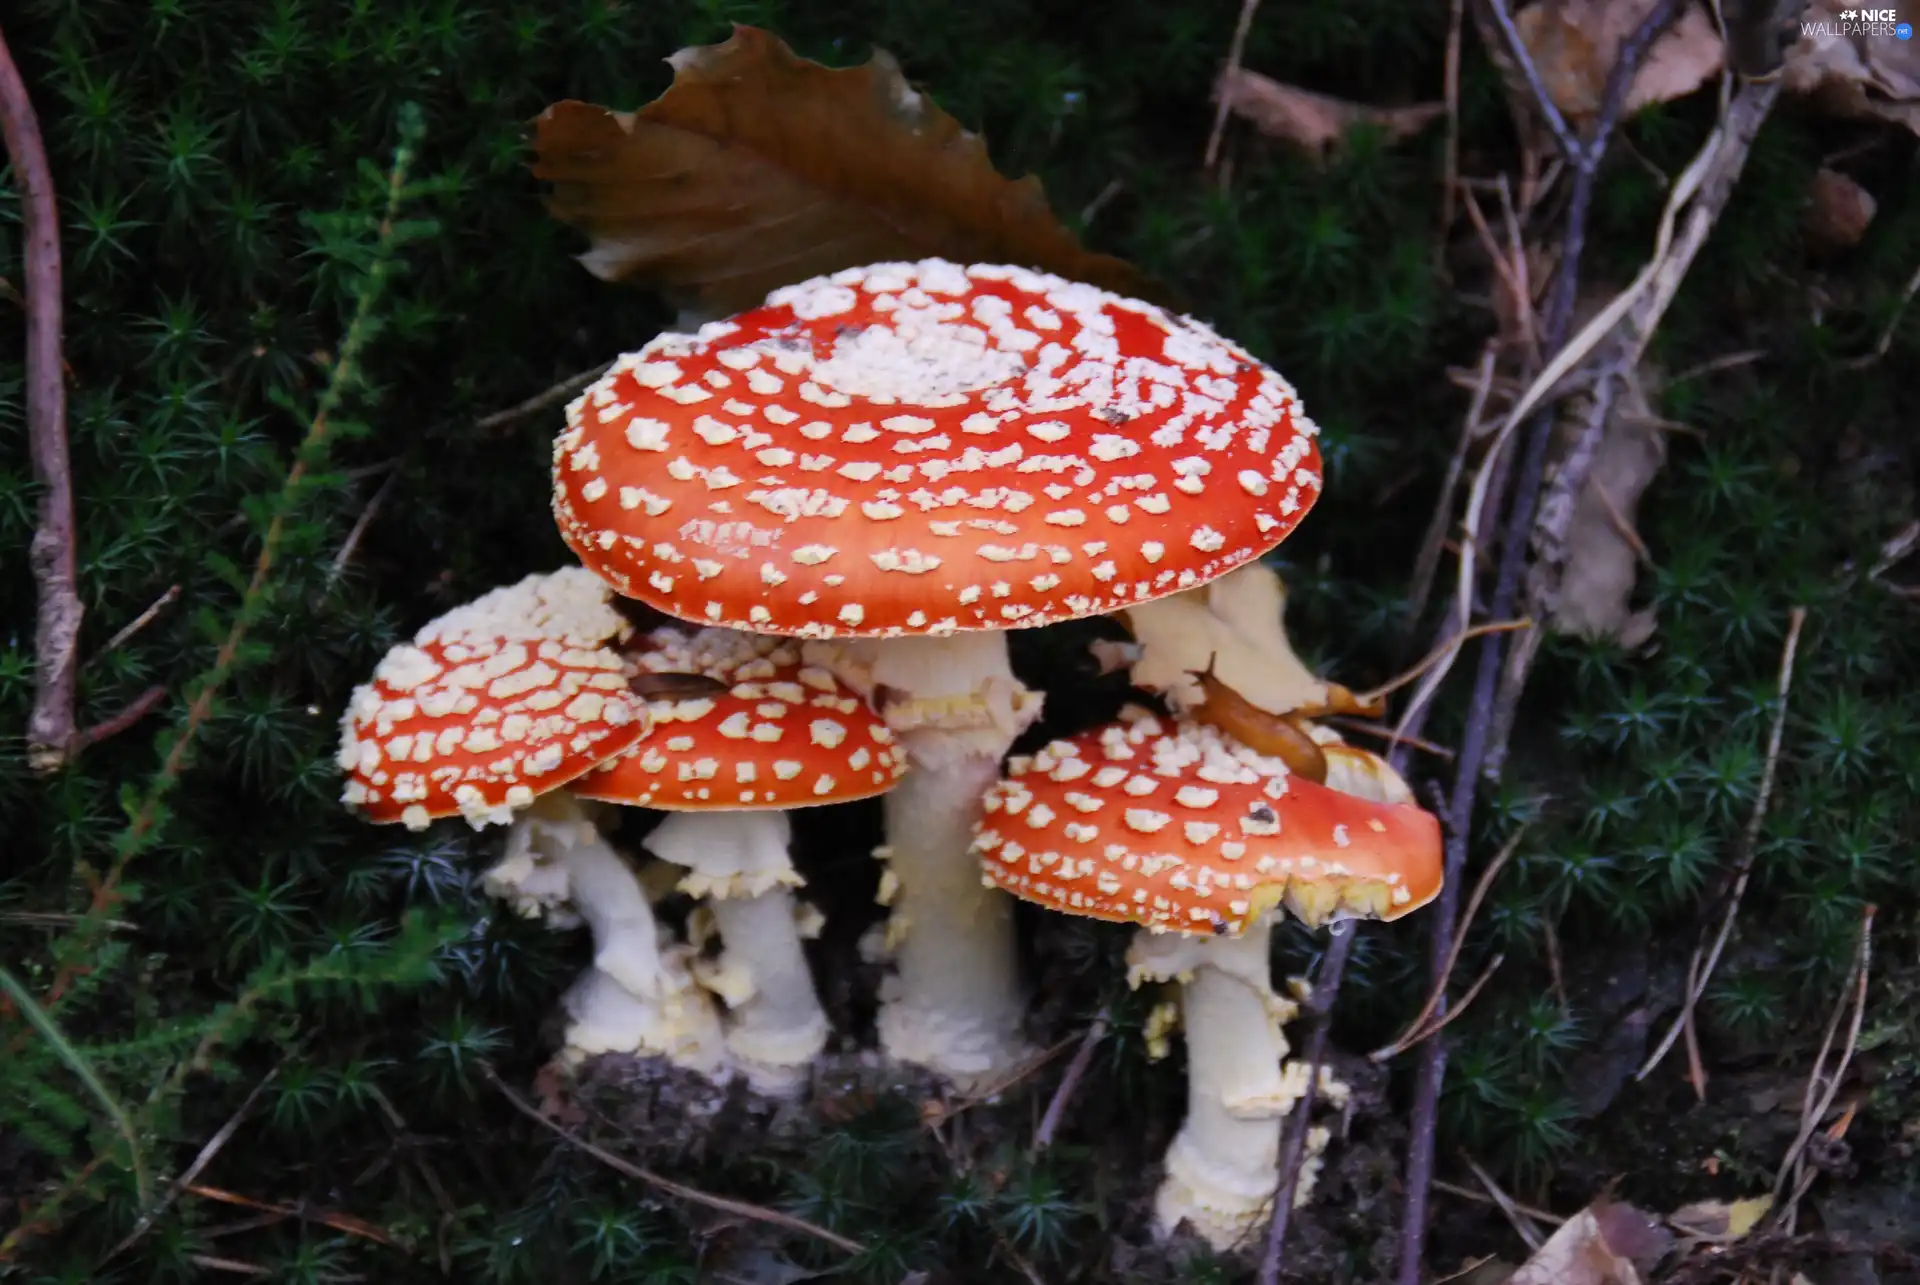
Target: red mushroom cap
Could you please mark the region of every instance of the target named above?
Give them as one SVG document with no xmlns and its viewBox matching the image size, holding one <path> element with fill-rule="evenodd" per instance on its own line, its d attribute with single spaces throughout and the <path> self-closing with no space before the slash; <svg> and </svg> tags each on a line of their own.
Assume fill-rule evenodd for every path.
<svg viewBox="0 0 1920 1285">
<path fill-rule="evenodd" d="M 571 405 L 554 453 L 555 515 L 567 544 L 622 592 L 684 619 L 779 635 L 880 637 L 1028 627 L 1115 610 L 1191 588 L 1256 558 L 1283 540 L 1319 495 L 1317 432 L 1280 376 L 1200 323 L 1091 287 L 1023 269 L 926 261 L 854 268 L 774 292 L 763 306 L 690 335 L 664 334 L 626 358 Z"/>
<path fill-rule="evenodd" d="M 500 588 L 431 622 L 409 643 L 396 647 L 378 664 L 373 680 L 355 690 L 345 713 L 337 762 L 348 778 L 343 801 L 370 821 L 422 828 L 434 819 L 463 814 L 475 827 L 508 820 L 511 812 L 643 739 L 649 729 L 646 707 L 629 693 L 622 657 L 612 646 L 631 630 L 613 607 L 611 589 L 585 568 L 569 568 Z"/>
<path fill-rule="evenodd" d="M 571 784 L 574 793 L 599 801 L 671 811 L 785 809 L 863 799 L 887 792 L 906 774 L 906 755 L 881 717 L 826 669 L 803 663 L 797 647 L 785 640 L 719 629 L 703 630 L 693 635 L 666 628 L 650 635 L 648 648 L 631 658 L 641 670 L 657 673 L 700 673 L 728 685 L 712 696 L 650 701 L 655 734 L 647 743 L 603 765 Z"/>
<path fill-rule="evenodd" d="M 1237 935 L 1268 909 L 1281 904 L 1310 925 L 1350 917 L 1393 919 L 1419 908 L 1440 891 L 1443 848 L 1437 819 L 1414 805 L 1373 801 L 1315 784 L 1202 725 L 1181 722 L 1170 730 L 1154 717 L 1139 717 L 1048 745 L 1035 755 L 1012 758 L 1005 779 L 989 793 L 974 847 L 989 882 L 1015 895 L 1065 913 L 1193 934 Z"/>
</svg>

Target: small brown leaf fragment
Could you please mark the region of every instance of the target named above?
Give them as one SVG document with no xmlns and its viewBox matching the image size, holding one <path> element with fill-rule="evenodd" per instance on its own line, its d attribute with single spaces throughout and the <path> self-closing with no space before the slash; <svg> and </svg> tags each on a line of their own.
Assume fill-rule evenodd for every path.
<svg viewBox="0 0 1920 1285">
<path fill-rule="evenodd" d="M 1019 264 L 1157 302 L 1169 302 L 1164 291 L 1122 260 L 1086 251 L 1053 214 L 1036 177 L 1010 180 L 995 171 L 982 140 L 909 84 L 895 60 L 881 50 L 859 68 L 832 69 L 800 57 L 767 31 L 739 25 L 725 43 L 682 49 L 669 59 L 676 73 L 666 93 L 632 113 L 569 100 L 552 104 L 535 120 L 533 175 L 553 184 L 549 210 L 591 239 L 582 263 L 598 277 L 654 287 L 680 308 L 716 318 L 755 306 L 774 288 L 865 263 L 938 257 L 960 262 Z"/>
<path fill-rule="evenodd" d="M 1754 1229 L 1772 1208 L 1773 1200 L 1770 1194 L 1733 1202 L 1706 1200 L 1689 1203 L 1671 1213 L 1667 1220 L 1670 1225 L 1685 1235 L 1718 1243 L 1729 1243 L 1741 1239 Z"/>
<path fill-rule="evenodd" d="M 1558 633 L 1615 641 L 1630 650 L 1647 642 L 1656 623 L 1650 611 L 1636 611 L 1631 605 L 1646 550 L 1634 528 L 1641 496 L 1659 473 L 1667 454 L 1665 437 L 1656 426 L 1642 371 L 1633 371 L 1623 379 L 1585 485 L 1576 500 L 1560 554 L 1564 560 L 1551 620 Z"/>
<path fill-rule="evenodd" d="M 1782 86 L 1791 92 L 1807 95 L 1822 109 L 1841 118 L 1879 120 L 1898 124 L 1920 135 L 1920 43 L 1869 32 L 1843 20 L 1848 10 L 1836 4 L 1811 3 L 1803 16 L 1801 39 L 1788 51 L 1782 71 Z"/>
<path fill-rule="evenodd" d="M 1283 84 L 1244 68 L 1233 68 L 1216 85 L 1216 100 L 1225 99 L 1230 110 L 1269 135 L 1322 155 L 1338 144 L 1350 130 L 1362 124 L 1377 126 L 1396 141 L 1415 135 L 1445 114 L 1445 104 L 1437 102 L 1385 108 L 1357 104 Z"/>
<path fill-rule="evenodd" d="M 1877 202 L 1870 192 L 1846 175 L 1834 170 L 1822 168 L 1815 175 L 1803 221 L 1804 229 L 1810 243 L 1817 251 L 1832 252 L 1848 249 L 1860 242 L 1877 211 Z"/>
<path fill-rule="evenodd" d="M 1671 1239 L 1650 1217 L 1629 1205 L 1595 1204 L 1566 1222 L 1510 1279 L 1507 1285 L 1644 1285 L 1644 1274 L 1671 1244 Z"/>
<path fill-rule="evenodd" d="M 1606 84 L 1620 48 L 1652 11 L 1655 0 L 1542 0 L 1515 14 L 1515 25 L 1556 108 L 1575 119 L 1597 115 L 1604 101 Z M 1628 90 L 1624 110 L 1628 116 L 1649 105 L 1685 97 L 1722 72 L 1725 54 L 1723 42 L 1705 5 L 1690 3 L 1670 29 L 1647 49 Z"/>
</svg>

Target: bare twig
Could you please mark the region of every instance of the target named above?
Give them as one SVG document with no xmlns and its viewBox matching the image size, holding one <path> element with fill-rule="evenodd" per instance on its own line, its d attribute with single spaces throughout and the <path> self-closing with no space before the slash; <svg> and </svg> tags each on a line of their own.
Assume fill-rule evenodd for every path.
<svg viewBox="0 0 1920 1285">
<path fill-rule="evenodd" d="M 1470 1157 L 1463 1157 L 1470 1170 L 1495 1205 L 1507 1219 L 1515 1232 L 1531 1251 L 1538 1251 L 1545 1241 L 1532 1220 L 1479 1163 Z"/>
<path fill-rule="evenodd" d="M 1920 268 L 1916 268 L 1903 290 L 1900 301 L 1884 327 L 1873 348 L 1867 353 L 1843 363 L 1849 369 L 1864 369 L 1875 364 L 1885 357 L 1890 348 L 1908 306 L 1920 290 Z"/>
<path fill-rule="evenodd" d="M 1595 481 L 1591 488 L 1600 501 L 1610 525 L 1634 555 L 1636 560 L 1644 567 L 1652 568 L 1653 564 L 1652 556 L 1643 539 L 1623 513 L 1605 486 Z"/>
<path fill-rule="evenodd" d="M 1686 368 L 1669 378 L 1668 385 L 1676 385 L 1711 374 L 1752 364 L 1769 356 L 1768 349 L 1749 349 L 1724 354 Z"/>
<path fill-rule="evenodd" d="M 76 536 L 62 358 L 62 273 L 59 220 L 51 169 L 31 99 L 4 36 L 0 33 L 0 130 L 21 195 L 26 324 L 26 410 L 34 475 L 42 490 L 29 556 L 37 592 L 35 643 L 35 697 L 27 728 L 29 766 L 38 773 L 58 771 L 72 751 L 76 715 L 77 647 L 84 610 L 78 591 Z"/>
<path fill-rule="evenodd" d="M 1104 1009 L 1090 1024 L 1066 1069 L 1037 1129 L 1030 1148 L 1029 1156 L 1036 1156 L 1049 1146 L 1062 1121 L 1074 1093 L 1090 1067 L 1095 1052 L 1108 1031 L 1108 1017 Z"/>
<path fill-rule="evenodd" d="M 1583 167 L 1593 152 L 1593 143 L 1584 143 L 1576 137 L 1546 88 L 1537 65 L 1527 49 L 1504 0 L 1485 0 L 1505 45 L 1507 55 L 1524 76 L 1535 106 L 1551 132 L 1563 156 L 1572 164 Z M 1605 136 L 1596 129 L 1596 141 Z M 1627 51 L 1623 45 L 1622 62 Z M 1633 62 L 1639 62 L 1637 52 Z"/>
<path fill-rule="evenodd" d="M 856 1241 L 801 1218 L 744 1201 L 713 1195 L 670 1179 L 634 1164 L 579 1136 L 543 1115 L 540 1110 L 507 1085 L 491 1066 L 481 1066 L 482 1074 L 514 1109 L 585 1154 L 617 1172 L 688 1203 L 813 1237 L 852 1255 L 862 1254 L 866 1248 Z"/>
<path fill-rule="evenodd" d="M 351 560 L 360 542 L 384 503 L 396 487 L 402 471 L 397 468 L 391 471 L 363 508 L 344 539 L 329 568 L 325 584 L 330 587 L 336 582 Z"/>
<path fill-rule="evenodd" d="M 474 427 L 479 432 L 491 432 L 510 425 L 575 396 L 613 368 L 614 363 L 610 361 L 590 370 L 580 372 L 567 378 L 511 407 L 490 414 L 476 421 Z"/>
<path fill-rule="evenodd" d="M 1537 68 L 1532 66 L 1502 5 L 1493 5 L 1511 52 L 1523 65 L 1541 108 L 1575 171 L 1567 209 L 1562 257 L 1545 314 L 1544 350 L 1556 353 L 1526 395 L 1510 409 L 1503 438 L 1614 324 L 1603 314 L 1567 343 L 1598 169 L 1623 111 L 1627 90 L 1648 46 L 1662 33 L 1678 11 L 1675 0 L 1657 0 L 1643 22 L 1618 50 L 1589 139 L 1569 150 L 1565 123 L 1542 91 Z M 1429 915 L 1431 976 L 1441 979 L 1455 930 L 1459 879 L 1464 867 L 1481 774 L 1491 743 L 1493 697 L 1501 673 L 1502 637 L 1495 634 L 1481 640 L 1479 664 L 1449 801 L 1443 889 Z M 1432 1039 L 1422 1044 L 1411 1119 L 1396 1279 L 1399 1285 L 1420 1285 L 1441 1086 L 1446 1066 L 1446 1040 Z M 1518 594 L 1552 427 L 1551 413 L 1536 416 L 1520 458 L 1501 470 L 1518 469 L 1489 613 L 1496 619 L 1511 616 Z M 1459 600 L 1466 610 L 1443 625 L 1443 641 L 1464 629 L 1473 606 L 1473 585 L 1464 555 Z M 1493 479 L 1484 476 L 1475 482 L 1481 505 Z M 1469 536 L 1476 530 L 1479 514 L 1470 498 Z M 1501 442 L 1496 438 L 1489 460 L 1498 457 Z M 1420 731 L 1403 719 L 1402 731 Z"/>
<path fill-rule="evenodd" d="M 285 1060 L 256 1083 L 238 1108 L 226 1122 L 202 1147 L 194 1159 L 150 1208 L 141 1213 L 132 1230 L 99 1260 L 99 1266 L 104 1266 L 140 1240 L 183 1193 L 196 1182 L 200 1175 L 227 1144 L 257 1103 L 264 1091 L 277 1077 Z"/>
<path fill-rule="evenodd" d="M 116 650 L 149 625 L 159 613 L 178 598 L 182 592 L 180 584 L 173 584 L 133 620 L 116 632 L 100 650 L 102 655 Z"/>
<path fill-rule="evenodd" d="M 1406 626 L 1409 631 L 1417 627 L 1426 607 L 1451 523 L 1454 499 L 1471 448 L 1483 429 L 1485 409 L 1495 381 L 1495 364 L 1498 354 L 1498 338 L 1485 345 L 1471 386 L 1472 398 L 1442 484 L 1411 578 Z"/>
<path fill-rule="evenodd" d="M 1449 945 L 1440 970 L 1425 1002 L 1400 1037 L 1368 1056 L 1375 1062 L 1385 1061 L 1417 1043 L 1429 1033 L 1428 1027 L 1446 1004 L 1446 991 L 1468 933 L 1491 886 L 1516 852 L 1527 831 L 1523 825 L 1509 838 L 1477 880 L 1463 915 Z"/>
<path fill-rule="evenodd" d="M 159 708 L 169 693 L 164 685 L 156 684 L 143 692 L 118 713 L 74 734 L 70 744 L 69 756 L 76 755 L 85 748 L 125 732 Z"/>
<path fill-rule="evenodd" d="M 1454 222 L 1456 202 L 1460 194 L 1458 176 L 1459 142 L 1459 88 L 1465 0 L 1450 0 L 1449 25 L 1445 51 L 1443 79 L 1447 126 L 1444 146 L 1442 202 L 1440 224 L 1440 247 L 1443 255 L 1447 236 Z"/>
<path fill-rule="evenodd" d="M 1532 628 L 1534 621 L 1524 619 L 1486 622 L 1471 627 L 1442 643 L 1408 670 L 1377 687 L 1355 696 L 1361 704 L 1372 704 L 1421 677 L 1443 658 L 1447 650 L 1479 637 L 1488 635 Z"/>
<path fill-rule="evenodd" d="M 1436 1178 L 1432 1184 L 1434 1190 L 1441 1191 L 1476 1203 L 1493 1204 L 1498 1203 L 1490 1196 L 1480 1191 Z M 1568 1221 L 1562 1216 L 1516 1201 L 1510 1201 L 1514 1208 L 1531 1221 L 1544 1223 L 1557 1227 Z"/>
<path fill-rule="evenodd" d="M 946 1102 L 929 1103 L 923 1114 L 929 1130 L 935 1129 L 974 1107 L 991 1102 L 1034 1075 L 1073 1047 L 1081 1037 L 1069 1036 L 1054 1043 L 971 1093 Z"/>
<path fill-rule="evenodd" d="M 1689 971 L 1689 982 L 1680 1014 L 1635 1077 L 1642 1081 L 1661 1063 L 1683 1031 L 1693 1026 L 1695 1012 L 1728 943 L 1754 864 L 1760 835 L 1770 806 L 1781 751 L 1798 643 L 1806 616 L 1805 607 L 1795 607 L 1791 612 L 1778 672 L 1775 703 L 1762 774 L 1752 812 L 1742 837 L 1732 886 L 1716 935 L 1710 944 L 1696 949 Z M 1699 1083 L 1695 1091 L 1705 1100 Z"/>
<path fill-rule="evenodd" d="M 1349 716 L 1331 716 L 1317 721 L 1343 730 L 1350 731 L 1388 741 L 1394 744 L 1407 746 L 1445 761 L 1451 761 L 1454 757 L 1453 751 L 1444 746 L 1419 738 L 1395 737 L 1394 729 L 1385 725 Z"/>
<path fill-rule="evenodd" d="M 1863 908 L 1858 946 L 1841 998 L 1830 1020 L 1803 1095 L 1803 1109 L 1798 1131 L 1776 1176 L 1773 1193 L 1776 1204 L 1773 1217 L 1789 1235 L 1795 1228 L 1798 1201 L 1812 1181 L 1812 1174 L 1803 1164 L 1807 1145 L 1836 1098 L 1854 1054 L 1863 1023 L 1871 966 L 1872 925 L 1878 908 L 1870 904 Z M 1850 1009 L 1851 1014 L 1840 1053 L 1830 1072 L 1826 1064 L 1841 1023 Z M 1779 1202 L 1791 1179 L 1794 1187 L 1791 1200 L 1782 1206 Z"/>
<path fill-rule="evenodd" d="M 339 350 L 331 378 L 303 434 L 293 462 L 282 483 L 272 517 L 262 535 L 249 581 L 230 627 L 184 716 L 161 764 L 115 843 L 114 859 L 103 875 L 92 882 L 88 907 L 79 924 L 55 953 L 63 961 L 47 984 L 41 1002 L 50 1012 L 63 1001 L 90 952 L 85 947 L 93 928 L 120 898 L 120 885 L 129 865 L 154 842 L 163 819 L 165 800 L 186 771 L 195 737 L 213 715 L 217 696 L 234 671 L 247 636 L 266 609 L 269 585 L 295 500 L 301 495 L 309 472 L 330 438 L 332 414 L 356 377 L 360 355 L 373 331 L 372 315 L 388 270 L 397 218 L 404 198 L 407 174 L 415 151 L 412 137 L 404 137 L 389 171 L 385 207 L 376 235 L 377 250 L 369 285 L 362 293 Z"/>
<path fill-rule="evenodd" d="M 1289 1117 L 1282 1143 L 1280 1173 L 1258 1277 L 1258 1285 L 1278 1285 L 1292 1212 L 1305 1159 L 1309 1132 L 1326 1054 L 1332 1009 L 1357 930 L 1351 922 L 1328 943 L 1305 1006 L 1309 1027 L 1305 1044 L 1306 1086 Z"/>
<path fill-rule="evenodd" d="M 1232 99 L 1230 88 L 1241 66 L 1246 42 L 1260 0 L 1243 0 L 1227 59 L 1218 82 L 1220 89 L 1216 113 L 1206 145 L 1203 164 L 1206 169 L 1212 170 L 1216 163 Z"/>
</svg>

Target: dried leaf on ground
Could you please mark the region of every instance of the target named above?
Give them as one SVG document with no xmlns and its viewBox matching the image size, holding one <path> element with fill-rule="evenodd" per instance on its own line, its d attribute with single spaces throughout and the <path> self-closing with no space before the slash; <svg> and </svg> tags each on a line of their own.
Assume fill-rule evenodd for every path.
<svg viewBox="0 0 1920 1285">
<path fill-rule="evenodd" d="M 1877 202 L 1871 193 L 1847 175 L 1834 170 L 1822 168 L 1815 175 L 1803 221 L 1805 232 L 1815 248 L 1828 251 L 1848 249 L 1860 242 L 1877 211 Z"/>
<path fill-rule="evenodd" d="M 1723 1244 L 1739 1240 L 1755 1229 L 1773 1207 L 1773 1198 L 1769 1193 L 1732 1202 L 1709 1200 L 1693 1202 L 1679 1208 L 1668 1216 L 1668 1224 L 1686 1235 Z"/>
<path fill-rule="evenodd" d="M 1385 108 L 1358 104 L 1290 86 L 1243 68 L 1232 68 L 1215 87 L 1216 99 L 1225 101 L 1229 109 L 1269 135 L 1322 154 L 1338 144 L 1352 128 L 1363 125 L 1377 126 L 1395 141 L 1415 135 L 1445 114 L 1445 103 L 1427 103 Z"/>
<path fill-rule="evenodd" d="M 1554 105 L 1569 118 L 1591 117 L 1599 112 L 1618 50 L 1652 11 L 1655 0 L 1542 0 L 1515 14 L 1515 24 Z M 1721 74 L 1725 56 L 1724 44 L 1706 6 L 1691 2 L 1667 32 L 1646 51 L 1628 89 L 1624 110 L 1629 115 L 1649 105 L 1684 97 Z"/>
<path fill-rule="evenodd" d="M 1644 1285 L 1647 1271 L 1671 1248 L 1672 1238 L 1650 1216 L 1629 1205 L 1602 1203 L 1590 1206 L 1564 1224 L 1508 1281 L 1508 1285 Z"/>
<path fill-rule="evenodd" d="M 582 262 L 599 277 L 655 287 L 678 306 L 714 318 L 754 306 L 777 287 L 863 263 L 931 257 L 1024 265 L 1158 302 L 1165 294 L 1123 260 L 1086 251 L 1054 215 L 1036 178 L 1009 180 L 994 169 L 982 140 L 909 84 L 893 57 L 878 50 L 864 66 L 836 70 L 804 59 L 766 31 L 742 26 L 723 44 L 685 48 L 669 58 L 676 75 L 666 93 L 632 113 L 574 101 L 555 102 L 535 122 L 533 174 L 553 184 L 550 211 L 591 238 Z"/>
<path fill-rule="evenodd" d="M 1638 371 L 1628 376 L 1615 401 L 1586 483 L 1578 498 L 1565 537 L 1564 562 L 1552 619 L 1558 632 L 1612 640 L 1631 650 L 1650 638 L 1657 621 L 1650 610 L 1636 611 L 1630 606 L 1645 552 L 1635 527 L 1639 500 L 1667 458 L 1665 436 L 1656 425 L 1650 401 Z"/>
<path fill-rule="evenodd" d="M 1880 120 L 1899 124 L 1920 135 L 1920 42 L 1844 29 L 1839 18 L 1847 11 L 1836 5 L 1814 3 L 1805 12 L 1801 39 L 1789 49 L 1782 72 L 1782 84 L 1788 91 L 1808 95 L 1823 109 L 1843 118 Z"/>
</svg>

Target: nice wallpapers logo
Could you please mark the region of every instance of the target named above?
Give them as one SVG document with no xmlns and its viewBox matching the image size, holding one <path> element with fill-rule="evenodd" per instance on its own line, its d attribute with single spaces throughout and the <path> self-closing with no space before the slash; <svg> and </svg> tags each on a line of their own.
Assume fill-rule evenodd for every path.
<svg viewBox="0 0 1920 1285">
<path fill-rule="evenodd" d="M 1831 18 L 1800 23 L 1802 37 L 1880 37 L 1906 41 L 1912 39 L 1913 24 L 1895 8 L 1861 8 L 1840 11 Z"/>
</svg>

